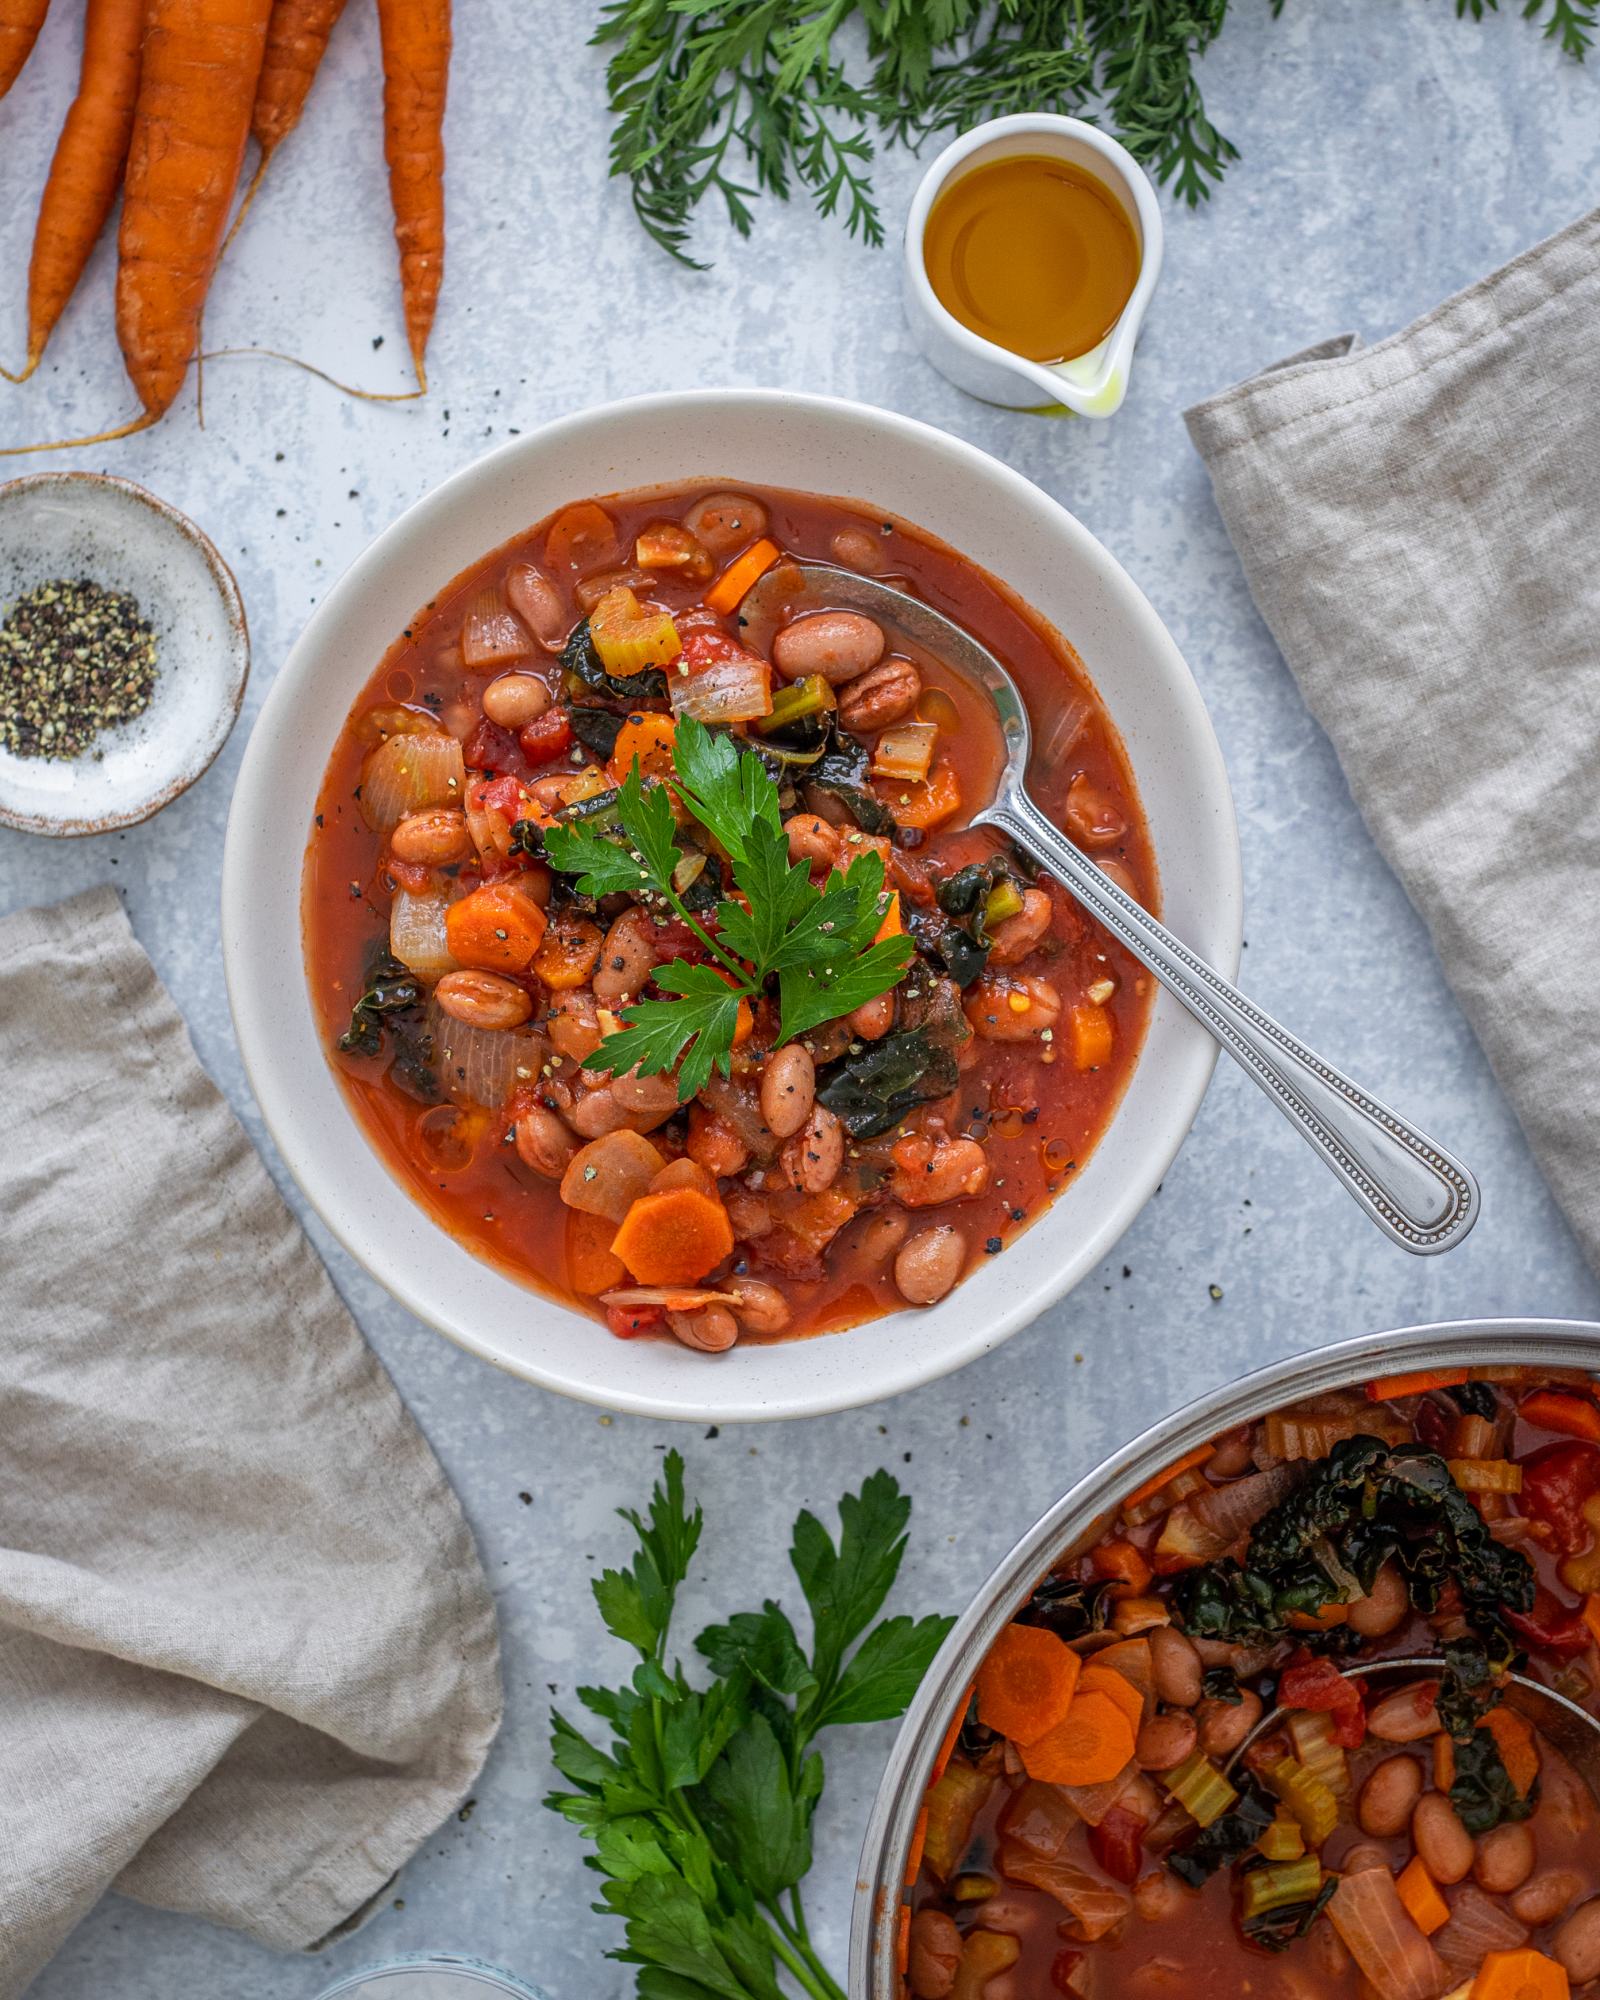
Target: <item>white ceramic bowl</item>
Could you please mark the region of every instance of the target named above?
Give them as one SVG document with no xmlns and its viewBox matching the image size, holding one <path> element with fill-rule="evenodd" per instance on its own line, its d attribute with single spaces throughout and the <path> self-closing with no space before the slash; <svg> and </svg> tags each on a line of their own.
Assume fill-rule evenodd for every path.
<svg viewBox="0 0 1600 2000">
<path fill-rule="evenodd" d="M 406 1305 L 464 1348 L 525 1378 L 606 1408 L 698 1422 L 786 1418 L 859 1406 L 934 1379 L 988 1351 L 1064 1294 L 1107 1254 L 1159 1183 L 1191 1124 L 1212 1070 L 1215 1044 L 1165 995 L 1157 1001 L 1144 1050 L 1114 1121 L 1075 1183 L 1040 1221 L 933 1310 L 900 1313 L 846 1332 L 783 1344 L 742 1346 L 713 1359 L 661 1341 L 624 1341 L 476 1260 L 425 1215 L 383 1165 L 347 1107 L 314 1028 L 300 937 L 301 854 L 327 754 L 360 688 L 415 607 L 484 555 L 572 499 L 650 485 L 761 483 L 865 500 L 922 526 L 1003 579 L 1077 647 L 1124 737 L 1152 832 L 1168 923 L 1231 978 L 1241 945 L 1241 886 L 1235 822 L 1222 759 L 1199 693 L 1170 636 L 1128 575 L 1080 524 L 1025 479 L 972 447 L 906 418 L 839 401 L 771 391 L 727 390 L 649 396 L 570 416 L 488 454 L 417 503 L 361 556 L 317 609 L 272 688 L 248 748 L 232 805 L 223 870 L 222 934 L 231 1005 L 245 1065 L 272 1135 L 287 1165 L 340 1242 Z"/>
<path fill-rule="evenodd" d="M 180 511 L 131 481 L 103 474 L 49 471 L 0 484 L 0 615 L 22 593 L 52 579 L 84 577 L 134 597 L 150 622 L 157 641 L 157 677 L 149 708 L 139 717 L 106 733 L 94 747 L 73 760 L 22 758 L 0 748 L 0 823 L 36 834 L 71 836 L 100 833 L 137 823 L 163 808 L 204 774 L 228 737 L 240 707 L 249 667 L 249 642 L 244 610 L 233 575 L 208 537 Z"/>
</svg>

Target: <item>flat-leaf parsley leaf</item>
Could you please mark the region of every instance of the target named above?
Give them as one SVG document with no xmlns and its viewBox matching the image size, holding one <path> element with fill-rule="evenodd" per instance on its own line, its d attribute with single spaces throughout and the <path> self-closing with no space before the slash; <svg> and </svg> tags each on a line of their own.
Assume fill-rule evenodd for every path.
<svg viewBox="0 0 1600 2000">
<path fill-rule="evenodd" d="M 698 1543 L 702 1516 L 685 1503 L 682 1459 L 669 1451 L 646 1518 L 624 1509 L 640 1545 L 628 1568 L 603 1572 L 593 1588 L 608 1629 L 641 1656 L 628 1687 L 578 1689 L 579 1700 L 613 1731 L 609 1752 L 592 1743 L 559 1713 L 552 1716 L 552 1760 L 570 1788 L 545 1800 L 595 1845 L 592 1864 L 605 1879 L 602 1907 L 624 1919 L 627 1942 L 614 1956 L 637 1967 L 639 2000 L 785 2000 L 780 1967 L 811 2000 L 846 2000 L 810 1938 L 800 1887 L 812 1857 L 812 1827 L 825 1776 L 815 1737 L 829 1725 L 893 1718 L 903 1712 L 953 1620 L 899 1616 L 874 1624 L 901 1565 L 911 1504 L 885 1470 L 841 1501 L 839 1544 L 809 1511 L 795 1523 L 791 1560 L 812 1617 L 809 1656 L 787 1614 L 774 1599 L 702 1631 L 695 1646 L 716 1677 L 707 1690 L 694 1689 L 667 1650 L 674 1596 Z"/>
<path fill-rule="evenodd" d="M 692 931 L 707 955 L 701 964 L 677 960 L 654 970 L 654 984 L 668 997 L 638 1001 L 623 1012 L 623 1030 L 609 1035 L 584 1063 L 591 1070 L 656 1074 L 678 1069 L 678 1101 L 689 1102 L 718 1068 L 727 1077 L 742 1006 L 755 1002 L 775 978 L 780 1006 L 780 1039 L 787 1042 L 893 988 L 910 962 L 914 947 L 904 935 L 877 939 L 888 906 L 882 858 L 870 848 L 816 887 L 805 864 L 790 862 L 776 786 L 759 758 L 686 716 L 677 723 L 670 783 L 643 782 L 636 759 L 617 796 L 618 838 L 582 822 L 552 825 L 543 832 L 544 855 L 588 897 L 624 893 L 674 916 Z M 717 903 L 708 925 L 686 905 L 674 882 L 683 860 L 672 794 L 728 857 L 736 892 Z"/>
</svg>

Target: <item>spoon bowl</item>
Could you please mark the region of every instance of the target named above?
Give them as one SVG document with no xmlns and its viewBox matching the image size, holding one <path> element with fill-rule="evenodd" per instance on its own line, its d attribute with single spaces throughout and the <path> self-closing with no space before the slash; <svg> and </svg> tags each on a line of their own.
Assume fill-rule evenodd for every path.
<svg viewBox="0 0 1600 2000">
<path fill-rule="evenodd" d="M 1003 664 L 964 628 L 917 598 L 869 576 L 823 563 L 797 563 L 818 597 L 836 608 L 864 611 L 935 655 L 990 698 L 1005 746 L 1005 763 L 994 798 L 970 819 L 1001 831 L 1047 870 L 1171 992 L 1260 1086 L 1389 1239 L 1416 1255 L 1438 1254 L 1461 1242 L 1475 1224 L 1482 1203 L 1475 1178 L 1457 1159 L 1317 1055 L 1253 1003 L 1115 883 L 1042 812 L 1027 790 L 1032 731 L 1020 693 Z"/>
</svg>

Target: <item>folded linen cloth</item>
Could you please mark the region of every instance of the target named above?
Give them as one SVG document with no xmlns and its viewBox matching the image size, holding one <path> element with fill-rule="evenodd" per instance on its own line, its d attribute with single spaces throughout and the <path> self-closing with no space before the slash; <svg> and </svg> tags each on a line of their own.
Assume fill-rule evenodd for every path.
<svg viewBox="0 0 1600 2000">
<path fill-rule="evenodd" d="M 1445 971 L 1520 1118 L 1535 1153 L 1591 1264 L 1600 1271 L 1600 625 L 1600 209 L 1370 349 L 1348 335 L 1321 344 L 1189 411 L 1186 418 L 1260 610 L 1337 753 L 1366 824 L 1428 924 Z"/>
<path fill-rule="evenodd" d="M 0 2000 L 13 2000 L 108 1886 L 162 1908 L 205 1916 L 282 1949 L 310 1947 L 363 1917 L 399 1867 L 460 1800 L 483 1761 L 501 1713 L 496 1616 L 471 1535 L 446 1479 L 224 1102 L 198 1065 L 183 1025 L 109 889 L 0 921 L 0 1860 Z"/>
</svg>

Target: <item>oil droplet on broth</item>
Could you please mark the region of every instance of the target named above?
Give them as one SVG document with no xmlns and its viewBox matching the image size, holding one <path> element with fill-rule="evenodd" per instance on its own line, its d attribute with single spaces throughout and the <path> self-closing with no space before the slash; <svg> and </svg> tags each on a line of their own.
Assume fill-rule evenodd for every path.
<svg viewBox="0 0 1600 2000">
<path fill-rule="evenodd" d="M 1088 352 L 1102 340 L 1122 314 L 1137 280 L 1141 255 L 1133 228 L 1117 197 L 1100 180 L 1069 161 L 1052 156 L 1020 155 L 984 163 L 948 183 L 932 207 L 924 237 L 924 260 L 936 297 L 955 318 L 982 338 L 1034 362 L 1054 364 Z"/>
</svg>

